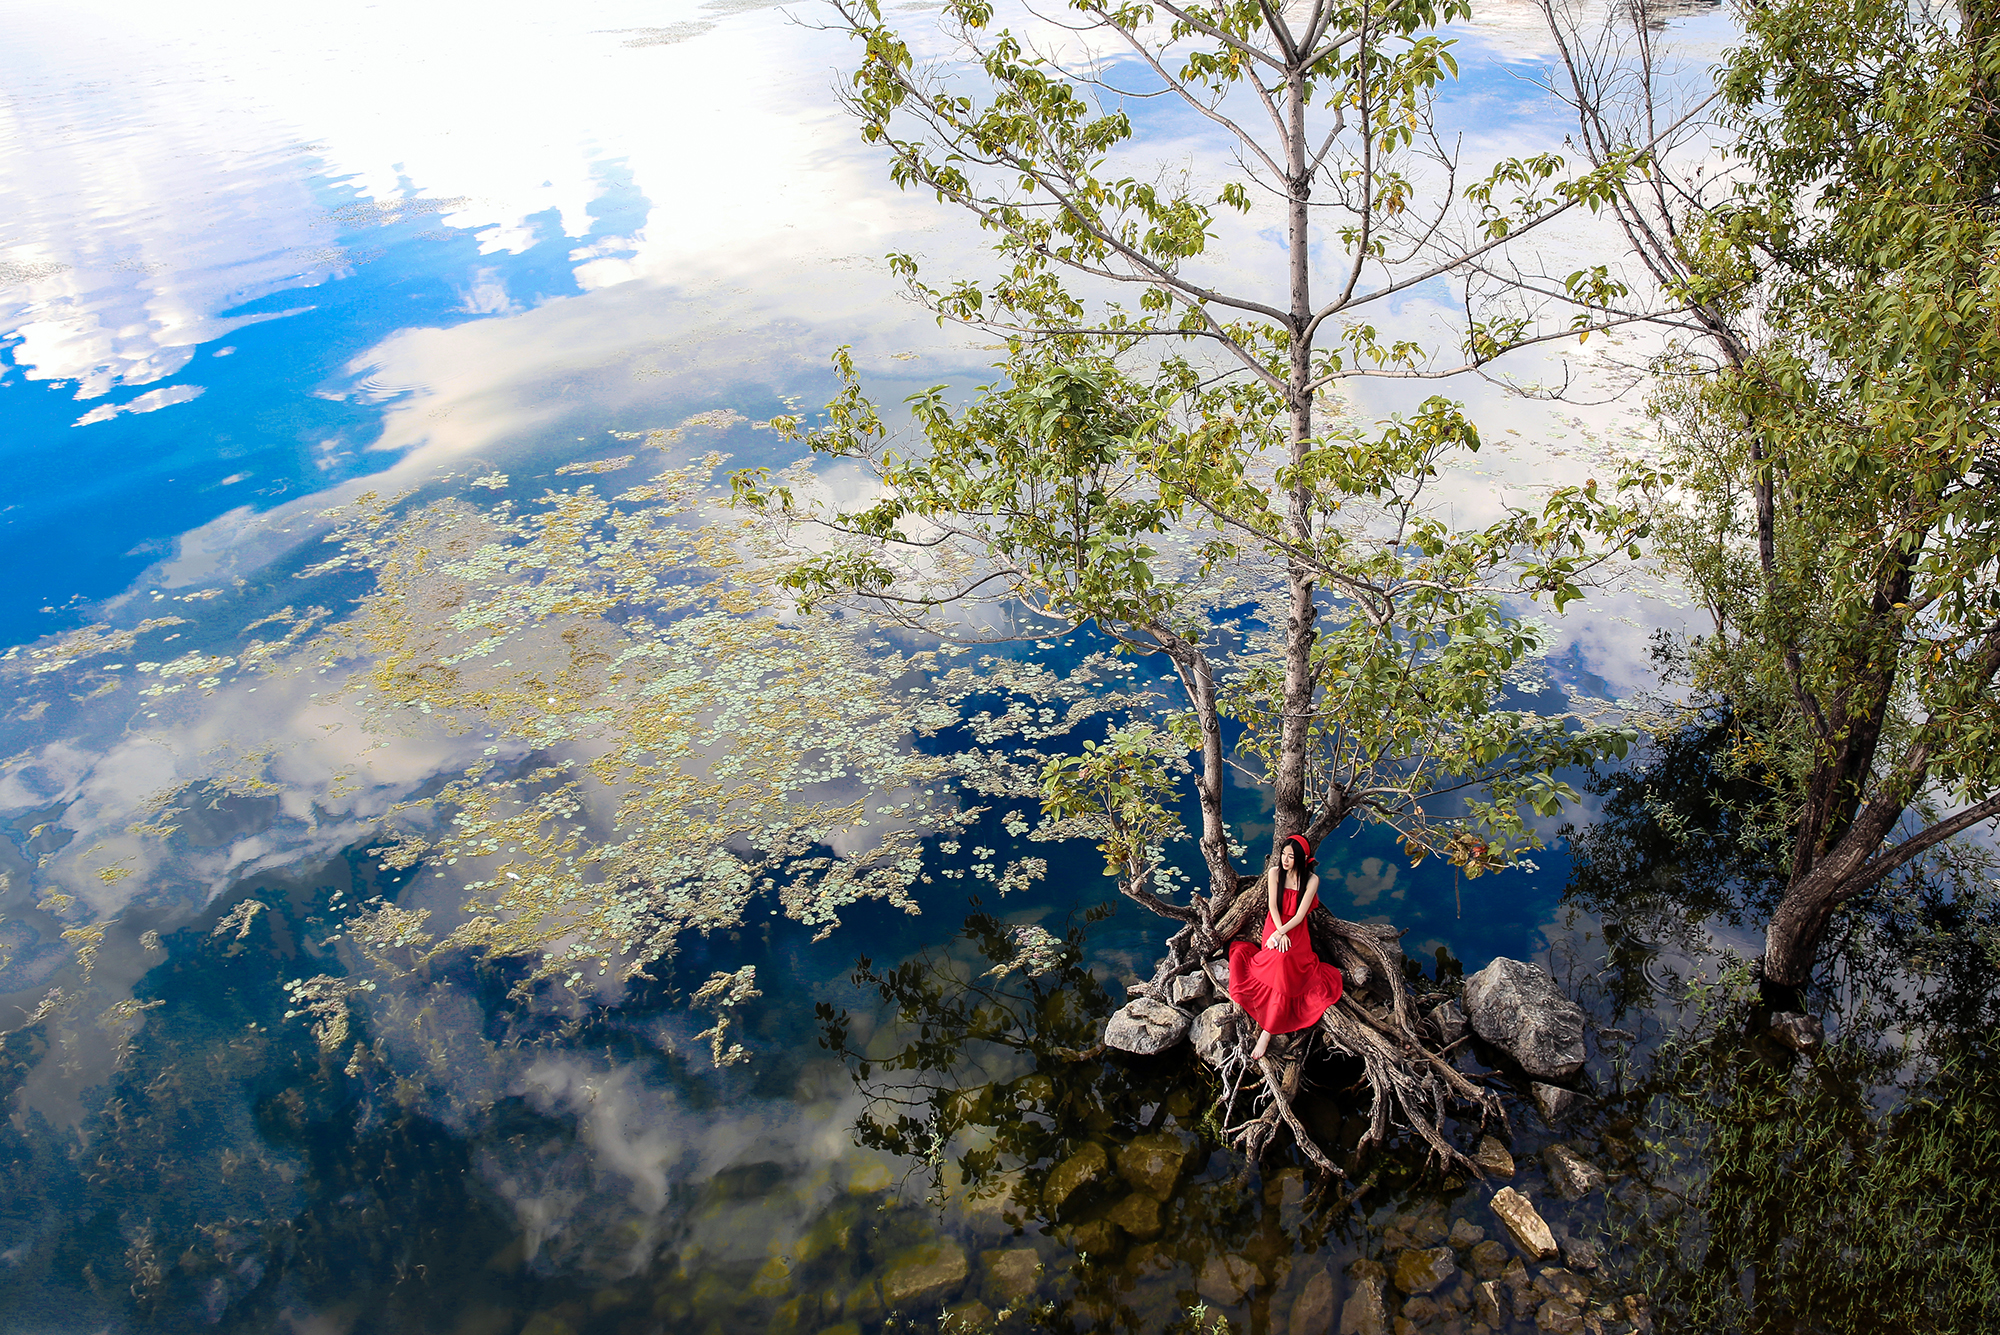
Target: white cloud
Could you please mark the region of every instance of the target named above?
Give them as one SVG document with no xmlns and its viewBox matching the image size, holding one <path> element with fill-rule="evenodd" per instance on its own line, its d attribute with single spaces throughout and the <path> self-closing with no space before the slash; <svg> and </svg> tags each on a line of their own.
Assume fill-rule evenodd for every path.
<svg viewBox="0 0 2000 1335">
<path fill-rule="evenodd" d="M 82 426 L 110 420 L 123 413 L 149 413 L 163 408 L 193 401 L 205 392 L 202 386 L 180 385 L 146 392 L 123 404 L 105 404 L 91 410 L 77 419 L 73 426 Z"/>
</svg>

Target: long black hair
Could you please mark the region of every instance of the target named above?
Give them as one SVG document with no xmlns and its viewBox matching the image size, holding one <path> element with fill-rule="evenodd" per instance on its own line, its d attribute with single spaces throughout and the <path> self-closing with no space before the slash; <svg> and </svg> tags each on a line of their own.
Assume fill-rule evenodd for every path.
<svg viewBox="0 0 2000 1335">
<path fill-rule="evenodd" d="M 1313 846 L 1303 835 L 1293 834 L 1272 854 L 1270 866 L 1281 871 L 1280 885 L 1285 884 L 1282 872 L 1282 852 L 1287 845 L 1293 847 L 1297 855 L 1295 870 L 1298 876 L 1299 888 L 1303 890 L 1316 870 L 1316 863 Z"/>
</svg>

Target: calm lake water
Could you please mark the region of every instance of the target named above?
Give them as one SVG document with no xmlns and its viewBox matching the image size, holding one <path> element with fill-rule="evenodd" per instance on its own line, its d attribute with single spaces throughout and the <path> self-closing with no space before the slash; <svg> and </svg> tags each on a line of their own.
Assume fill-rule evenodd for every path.
<svg viewBox="0 0 2000 1335">
<path fill-rule="evenodd" d="M 829 352 L 847 343 L 883 400 L 938 381 L 975 384 L 991 354 L 899 301 L 881 256 L 917 248 L 940 268 L 977 263 L 978 234 L 892 187 L 831 101 L 843 44 L 759 0 L 546 6 L 13 3 L 0 20 L 0 458 L 11 481 L 0 516 L 0 635 L 11 692 L 0 781 L 0 1045 L 0 1328 L 25 1335 L 140 1330 L 478 1333 L 935 1329 L 1314 1329 L 1366 1262 L 1451 1239 L 1465 1268 L 1419 1324 L 1465 1331 L 1499 1225 L 1478 1190 L 1390 1163 L 1362 1204 L 1330 1209 L 1296 1168 L 1251 1176 L 1210 1141 L 1182 1065 L 1079 1063 L 981 1048 L 966 1087 L 989 1101 L 989 1141 L 1103 1169 L 1072 1194 L 1001 1176 L 968 1197 L 953 1164 L 926 1164 L 919 1122 L 873 1145 L 855 1125 L 895 1083 L 827 1047 L 826 1006 L 854 1049 L 880 1056 L 920 1032 L 853 977 L 857 962 L 926 959 L 958 981 L 989 969 L 967 915 L 1079 935 L 1065 1003 L 1040 982 L 1006 979 L 1040 1047 L 1087 1046 L 1125 978 L 1148 971 L 1163 933 L 1133 907 L 1085 922 L 1110 891 L 1087 847 L 1047 845 L 1048 875 L 1011 892 L 948 872 L 921 886 L 914 912 L 864 899 L 824 933 L 763 895 L 727 930 L 689 934 L 655 978 L 518 992 L 526 967 L 460 957 L 375 973 L 344 932 L 364 904 L 454 913 L 449 867 L 386 859 L 382 822 L 490 756 L 522 768 L 560 745 L 332 711 L 349 666 L 297 658 L 372 585 L 366 562 L 327 569 L 329 513 L 375 491 L 498 511 L 630 467 L 619 487 L 717 449 L 737 466 L 790 460 L 760 420 L 830 395 Z M 1585 985 L 1603 953 L 1596 918 L 1564 910 L 1571 861 L 1559 843 L 1527 871 L 1466 885 L 1368 835 L 1329 842 L 1321 866 L 1334 912 L 1396 921 L 1417 961 L 1540 958 Z M 1545 58 L 1532 5 L 1482 7 L 1444 114 L 1480 154 L 1558 143 L 1559 114 L 1530 82 Z M 1628 589 L 1557 625 L 1550 688 L 1611 700 L 1648 685 L 1647 632 L 1679 621 L 1673 602 Z M 1533 409 L 1467 385 L 1495 443 L 1468 487 L 1582 479 L 1614 412 Z M 1517 1177 L 1568 1235 L 1587 1236 L 1604 1207 L 1549 1196 L 1537 1150 L 1561 1131 L 1519 1115 Z M 689 1006 L 703 980 L 749 966 L 757 984 L 710 1046 L 717 1013 Z M 928 850 L 938 863 L 1015 837 L 997 808 Z M 246 639 L 255 625 L 278 656 L 290 675 L 256 676 Z M 1247 844 L 1269 834 L 1256 793 L 1240 792 L 1236 817 Z M 310 978 L 374 980 L 317 1011 Z M 1356 1111 L 1331 1090 L 1315 1114 L 1332 1136 Z M 1698 53 L 1724 36 L 1700 15 L 1678 25 Z M 1095 646 L 1078 640 L 1037 660 L 1071 667 Z"/>
</svg>

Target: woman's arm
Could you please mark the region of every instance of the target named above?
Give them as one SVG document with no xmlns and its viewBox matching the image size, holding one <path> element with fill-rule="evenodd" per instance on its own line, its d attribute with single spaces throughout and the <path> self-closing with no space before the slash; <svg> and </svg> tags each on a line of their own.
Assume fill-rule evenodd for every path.
<svg viewBox="0 0 2000 1335">
<path fill-rule="evenodd" d="M 1274 866 L 1268 870 L 1266 878 L 1267 902 L 1270 922 L 1277 923 L 1280 917 L 1279 894 L 1282 871 L 1280 867 Z M 1274 947 L 1274 943 L 1282 940 L 1282 931 L 1271 934 L 1264 939 L 1264 948 L 1282 948 L 1282 944 Z"/>
</svg>

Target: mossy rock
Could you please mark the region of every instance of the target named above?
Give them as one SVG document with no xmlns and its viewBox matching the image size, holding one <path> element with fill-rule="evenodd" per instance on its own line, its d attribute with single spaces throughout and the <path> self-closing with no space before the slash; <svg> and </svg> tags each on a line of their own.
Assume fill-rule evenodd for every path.
<svg viewBox="0 0 2000 1335">
<path fill-rule="evenodd" d="M 1118 1174 L 1136 1189 L 1162 1201 L 1170 1195 L 1187 1156 L 1187 1149 L 1179 1137 L 1168 1133 L 1158 1132 L 1139 1135 L 1120 1148 L 1117 1155 Z"/>
<path fill-rule="evenodd" d="M 886 1313 L 879 1285 L 872 1279 L 863 1282 L 850 1292 L 842 1305 L 842 1315 L 851 1321 L 873 1322 L 878 1320 Z"/>
<path fill-rule="evenodd" d="M 892 1171 L 888 1163 L 878 1160 L 871 1160 L 857 1166 L 850 1176 L 847 1186 L 849 1192 L 856 1195 L 873 1195 L 888 1190 L 894 1180 Z"/>
<path fill-rule="evenodd" d="M 893 1310 L 941 1305 L 957 1295 L 969 1275 L 969 1263 L 965 1251 L 957 1243 L 947 1240 L 912 1247 L 892 1258 L 881 1275 L 881 1292 L 886 1306 Z"/>
<path fill-rule="evenodd" d="M 1051 1215 L 1057 1213 L 1076 1191 L 1088 1184 L 1101 1180 L 1109 1170 L 1109 1160 L 1103 1145 L 1088 1141 L 1075 1153 L 1054 1167 L 1045 1182 L 1043 1195 L 1046 1208 Z"/>
<path fill-rule="evenodd" d="M 987 1250 L 979 1254 L 983 1275 L 982 1292 L 986 1299 L 1000 1307 L 1008 1307 L 1035 1294 L 1039 1284 L 1040 1257 L 1032 1247 Z"/>
<path fill-rule="evenodd" d="M 767 1327 L 767 1335 L 804 1335 L 817 1328 L 820 1307 L 818 1298 L 794 1297 L 778 1307 Z"/>
<path fill-rule="evenodd" d="M 1117 1252 L 1121 1235 L 1116 1226 L 1107 1219 L 1099 1218 L 1080 1223 L 1072 1230 L 1071 1243 L 1077 1252 L 1098 1258 L 1109 1257 Z"/>
<path fill-rule="evenodd" d="M 757 1271 L 750 1280 L 748 1291 L 754 1297 L 770 1299 L 780 1298 L 789 1292 L 792 1286 L 791 1268 L 781 1257 L 770 1257 Z"/>
<path fill-rule="evenodd" d="M 1104 1218 L 1135 1238 L 1145 1240 L 1157 1237 L 1162 1230 L 1160 1218 L 1160 1201 L 1145 1192 L 1134 1192 L 1115 1203 L 1105 1214 Z"/>
<path fill-rule="evenodd" d="M 531 1315 L 521 1331 L 521 1335 L 576 1335 L 577 1326 L 572 1313 L 564 1310 L 538 1312 Z"/>
</svg>

